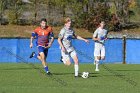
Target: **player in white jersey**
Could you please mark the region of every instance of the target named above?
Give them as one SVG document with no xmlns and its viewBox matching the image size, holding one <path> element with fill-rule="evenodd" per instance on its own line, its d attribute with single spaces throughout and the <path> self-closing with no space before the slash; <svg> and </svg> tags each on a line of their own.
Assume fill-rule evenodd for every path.
<svg viewBox="0 0 140 93">
<path fill-rule="evenodd" d="M 93 35 L 93 40 L 95 41 L 94 56 L 95 60 L 94 58 L 94 62 L 96 66 L 96 67 L 95 71 L 99 71 L 99 62 L 100 60 L 104 60 L 105 58 L 105 41 L 107 38 L 107 30 L 104 29 L 105 23 L 104 21 L 101 21 L 98 28 L 96 29 Z"/>
<path fill-rule="evenodd" d="M 88 43 L 89 42 L 88 40 L 81 37 L 75 34 L 74 30 L 71 28 L 71 20 L 70 18 L 66 18 L 64 24 L 64 26 L 61 30 L 58 37 L 58 42 L 61 48 L 61 50 L 62 60 L 64 64 L 69 66 L 71 64 L 70 60 L 70 56 L 74 61 L 75 76 L 76 77 L 78 77 L 79 65 L 77 64 L 79 64 L 77 55 L 75 50 L 73 46 L 72 45 L 72 39 L 73 37 L 78 39 L 81 40 L 82 40 Z"/>
</svg>

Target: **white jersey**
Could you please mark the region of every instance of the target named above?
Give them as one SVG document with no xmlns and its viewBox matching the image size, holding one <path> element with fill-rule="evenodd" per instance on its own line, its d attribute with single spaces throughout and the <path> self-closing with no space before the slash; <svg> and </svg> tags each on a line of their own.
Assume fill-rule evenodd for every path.
<svg viewBox="0 0 140 93">
<path fill-rule="evenodd" d="M 107 35 L 107 30 L 99 28 L 97 28 L 94 33 L 93 36 L 95 38 L 100 38 L 102 40 L 98 40 L 94 42 L 97 43 L 95 42 L 103 44 L 105 43 L 105 39 Z"/>
<path fill-rule="evenodd" d="M 105 39 L 107 35 L 107 30 L 99 28 L 97 28 L 93 35 L 94 38 L 98 38 L 102 39 L 100 40 L 95 41 L 95 47 L 94 52 L 94 56 L 105 56 L 105 46 L 104 48 Z"/>
<path fill-rule="evenodd" d="M 65 27 L 63 28 L 62 28 L 60 32 L 58 37 L 61 38 L 62 38 L 62 43 L 65 48 L 67 51 L 68 52 L 74 51 L 74 49 L 72 45 L 72 37 L 76 35 L 75 34 L 73 30 L 74 29 L 66 29 Z"/>
</svg>

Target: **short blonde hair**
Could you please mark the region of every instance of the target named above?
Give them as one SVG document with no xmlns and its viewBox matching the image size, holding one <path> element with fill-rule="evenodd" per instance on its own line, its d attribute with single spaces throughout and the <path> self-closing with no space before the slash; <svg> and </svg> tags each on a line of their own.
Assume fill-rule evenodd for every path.
<svg viewBox="0 0 140 93">
<path fill-rule="evenodd" d="M 64 20 L 64 24 L 70 22 L 72 20 L 68 17 L 67 16 Z"/>
</svg>

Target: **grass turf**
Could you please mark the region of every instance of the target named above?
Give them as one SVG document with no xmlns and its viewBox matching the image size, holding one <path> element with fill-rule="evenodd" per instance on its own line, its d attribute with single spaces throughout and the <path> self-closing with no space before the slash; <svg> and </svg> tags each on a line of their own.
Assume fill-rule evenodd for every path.
<svg viewBox="0 0 140 93">
<path fill-rule="evenodd" d="M 97 72 L 94 71 L 95 67 L 93 64 L 80 64 L 80 72 L 86 71 L 90 72 L 90 77 L 86 79 L 81 78 L 83 77 L 74 78 L 74 73 L 73 65 L 67 67 L 62 64 L 49 64 L 50 69 L 53 74 L 52 76 L 48 76 L 46 75 L 42 72 L 43 70 L 41 64 L 35 64 L 15 63 L 1 63 L 0 66 L 0 93 L 140 93 L 140 88 L 139 90 L 140 84 L 140 65 L 134 65 L 114 64 L 108 64 L 102 65 L 100 66 L 100 70 L 101 71 Z"/>
</svg>

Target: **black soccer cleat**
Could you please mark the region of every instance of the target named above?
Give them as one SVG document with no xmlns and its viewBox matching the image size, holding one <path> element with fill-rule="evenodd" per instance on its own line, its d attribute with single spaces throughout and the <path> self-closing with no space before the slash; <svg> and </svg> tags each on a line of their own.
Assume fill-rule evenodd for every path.
<svg viewBox="0 0 140 93">
<path fill-rule="evenodd" d="M 63 62 L 62 57 L 61 55 L 60 61 Z"/>
<path fill-rule="evenodd" d="M 48 71 L 47 74 L 48 75 L 52 75 L 52 73 Z"/>
<path fill-rule="evenodd" d="M 32 58 L 35 54 L 35 52 L 32 52 L 29 58 Z"/>
<path fill-rule="evenodd" d="M 74 76 L 75 78 L 79 78 L 81 76 L 77 75 L 79 76 Z"/>
</svg>

